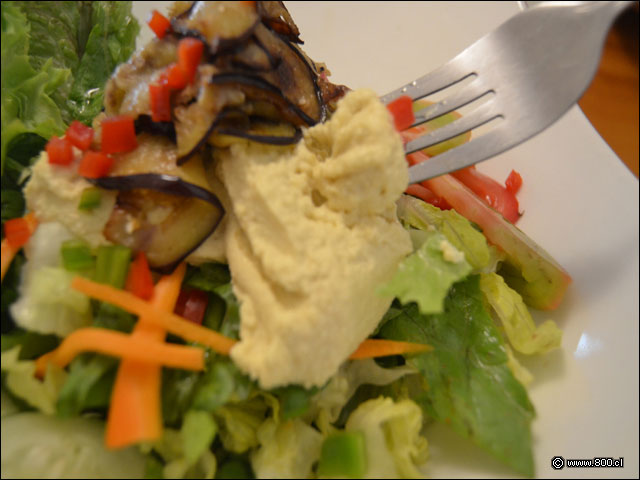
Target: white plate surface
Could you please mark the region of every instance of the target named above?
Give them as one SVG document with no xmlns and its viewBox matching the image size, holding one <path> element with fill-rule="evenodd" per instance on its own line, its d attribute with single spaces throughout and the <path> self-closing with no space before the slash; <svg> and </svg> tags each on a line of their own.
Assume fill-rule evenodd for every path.
<svg viewBox="0 0 640 480">
<path fill-rule="evenodd" d="M 524 215 L 517 225 L 551 253 L 573 275 L 573 283 L 562 306 L 554 312 L 536 314 L 537 321 L 552 317 L 564 331 L 562 350 L 526 363 L 536 377 L 529 391 L 538 414 L 533 426 L 536 476 L 553 478 L 598 477 L 638 477 L 638 285 L 639 271 L 638 182 L 605 143 L 576 106 L 555 125 L 523 145 L 480 165 L 480 169 L 502 182 L 513 168 L 520 172 L 525 182 L 518 196 Z M 519 10 L 515 2 L 286 2 L 301 31 L 307 53 L 315 60 L 325 62 L 332 73 L 332 80 L 354 88 L 369 87 L 383 94 L 439 66 Z M 474 446 L 438 426 L 428 432 L 432 457 L 425 471 L 432 477 L 510 477 L 514 474 Z M 558 454 L 566 458 L 624 457 L 624 469 L 551 469 L 550 460 Z M 166 2 L 134 2 L 134 10 L 142 22 L 152 8 L 163 9 Z M 143 40 L 150 37 L 149 29 L 142 24 Z"/>
</svg>

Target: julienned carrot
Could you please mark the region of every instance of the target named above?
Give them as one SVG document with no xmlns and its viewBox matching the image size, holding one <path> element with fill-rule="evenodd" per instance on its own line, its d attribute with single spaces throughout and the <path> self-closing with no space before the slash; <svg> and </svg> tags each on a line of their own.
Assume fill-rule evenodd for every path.
<svg viewBox="0 0 640 480">
<path fill-rule="evenodd" d="M 152 441 L 160 439 L 162 434 L 161 387 L 161 366 L 123 359 L 119 367 L 112 392 L 106 428 L 105 443 L 108 448 L 121 448 L 144 441 Z M 173 311 L 179 293 L 186 269 L 186 264 L 181 264 L 171 275 L 162 277 L 152 290 L 151 306 L 166 312 Z M 135 338 L 140 338 L 163 343 L 166 333 L 164 329 L 150 322 L 143 316 L 139 320 L 131 335 Z"/>
<path fill-rule="evenodd" d="M 62 368 L 69 364 L 74 357 L 83 352 L 92 351 L 108 355 L 175 368 L 194 370 L 204 370 L 204 352 L 201 348 L 169 344 L 141 338 L 119 332 L 101 328 L 89 327 L 76 330 L 65 338 L 58 348 L 36 360 L 36 374 L 41 377 L 45 373 L 47 364 L 51 362 Z"/>
<path fill-rule="evenodd" d="M 348 358 L 352 360 L 404 354 L 421 353 L 432 350 L 431 345 L 420 344 L 408 342 L 379 339 L 367 339 L 361 343 L 354 353 Z"/>
<path fill-rule="evenodd" d="M 163 328 L 168 332 L 172 333 L 184 339 L 199 343 L 210 348 L 220 354 L 228 355 L 236 341 L 207 328 L 195 324 L 182 318 L 175 314 L 157 309 L 130 293 L 110 286 L 94 282 L 81 277 L 75 277 L 71 284 L 73 288 L 93 298 L 113 304 L 143 318 L 145 322 L 152 323 Z"/>
<path fill-rule="evenodd" d="M 23 245 L 28 239 L 18 242 L 13 241 L 8 235 L 2 240 L 0 247 L 1 268 L 0 277 L 0 281 L 3 279 L 15 255 L 19 252 Z M 29 231 L 28 236 L 32 235 L 36 228 L 38 223 L 34 213 L 27 213 L 22 219 L 26 225 Z"/>
</svg>

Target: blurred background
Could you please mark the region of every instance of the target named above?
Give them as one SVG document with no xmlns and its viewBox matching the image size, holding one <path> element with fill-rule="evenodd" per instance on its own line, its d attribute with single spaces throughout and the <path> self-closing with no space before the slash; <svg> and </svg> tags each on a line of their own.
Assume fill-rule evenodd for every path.
<svg viewBox="0 0 640 480">
<path fill-rule="evenodd" d="M 610 31 L 605 45 L 599 70 L 591 85 L 579 102 L 580 106 L 588 119 L 603 138 L 635 175 L 638 178 L 639 146 L 639 17 L 638 1 L 633 8 L 627 9 L 618 19 Z"/>
</svg>

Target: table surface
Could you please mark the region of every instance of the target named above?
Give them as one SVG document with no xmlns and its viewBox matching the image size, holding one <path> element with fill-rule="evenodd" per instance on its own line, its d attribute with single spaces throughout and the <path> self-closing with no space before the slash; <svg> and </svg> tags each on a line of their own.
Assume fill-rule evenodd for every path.
<svg viewBox="0 0 640 480">
<path fill-rule="evenodd" d="M 634 174 L 638 178 L 639 146 L 639 99 L 638 34 L 638 9 L 636 4 L 634 9 L 630 9 L 621 16 L 609 33 L 598 72 L 591 85 L 578 103 L 591 123 L 609 145 Z"/>
</svg>

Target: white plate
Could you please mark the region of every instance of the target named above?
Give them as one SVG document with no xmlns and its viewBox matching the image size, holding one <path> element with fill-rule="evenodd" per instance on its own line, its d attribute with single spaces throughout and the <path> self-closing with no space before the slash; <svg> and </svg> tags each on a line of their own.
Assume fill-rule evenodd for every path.
<svg viewBox="0 0 640 480">
<path fill-rule="evenodd" d="M 563 350 L 528 363 L 536 378 L 529 391 L 538 414 L 533 426 L 536 477 L 638 477 L 638 244 L 638 182 L 604 142 L 576 106 L 548 130 L 523 145 L 482 164 L 479 168 L 502 182 L 513 168 L 520 172 L 525 182 L 518 198 L 525 213 L 517 225 L 551 253 L 573 276 L 573 283 L 562 306 L 556 311 L 537 315 L 536 319 L 553 318 L 564 329 Z M 382 94 L 437 67 L 518 11 L 516 2 L 434 2 L 416 3 L 394 2 L 286 2 L 301 31 L 307 53 L 315 60 L 326 62 L 334 82 L 356 87 L 370 87 Z M 426 472 L 433 477 L 508 477 L 514 474 L 482 451 L 439 426 L 427 432 L 432 454 Z M 624 457 L 624 468 L 574 469 L 552 470 L 550 462 L 556 454 L 565 458 Z M 134 9 L 143 22 L 149 9 L 160 8 L 156 2 L 134 2 Z M 149 39 L 149 30 L 143 23 L 142 32 Z"/>
</svg>

